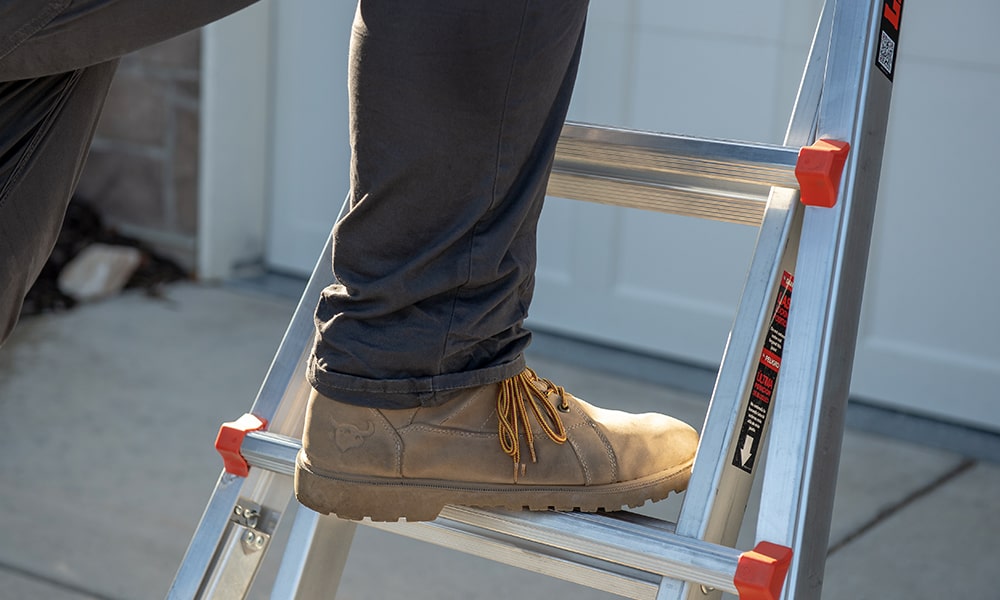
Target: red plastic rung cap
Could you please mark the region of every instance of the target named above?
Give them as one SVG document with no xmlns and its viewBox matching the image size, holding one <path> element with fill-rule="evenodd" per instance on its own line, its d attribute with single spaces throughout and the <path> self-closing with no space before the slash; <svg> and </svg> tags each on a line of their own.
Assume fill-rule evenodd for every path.
<svg viewBox="0 0 1000 600">
<path fill-rule="evenodd" d="M 759 543 L 753 550 L 745 552 L 740 556 L 734 578 L 734 582 L 739 594 L 740 600 L 776 600 L 780 598 L 786 575 L 789 568 L 793 552 L 790 548 L 764 541 Z"/>
<path fill-rule="evenodd" d="M 800 200 L 804 205 L 830 208 L 836 204 L 842 173 L 851 146 L 846 142 L 827 139 L 823 139 L 800 149 L 795 170 L 795 174 L 800 186 Z"/>
<path fill-rule="evenodd" d="M 266 421 L 250 413 L 246 413 L 235 421 L 227 422 L 222 424 L 215 442 L 215 448 L 223 458 L 225 471 L 231 474 L 243 477 L 247 476 L 249 472 L 249 465 L 240 452 L 243 441 L 249 431 L 263 430 L 267 425 Z"/>
</svg>

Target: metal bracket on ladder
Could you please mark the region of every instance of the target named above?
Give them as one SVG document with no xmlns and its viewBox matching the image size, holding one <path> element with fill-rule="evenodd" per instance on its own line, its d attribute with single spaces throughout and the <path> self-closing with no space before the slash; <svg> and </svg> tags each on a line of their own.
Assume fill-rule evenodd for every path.
<svg viewBox="0 0 1000 600">
<path fill-rule="evenodd" d="M 901 0 L 828 0 L 821 16 L 784 145 L 721 141 L 576 124 L 565 125 L 550 182 L 550 195 L 759 226 L 758 240 L 705 422 L 691 480 L 676 525 L 626 512 L 603 514 L 494 511 L 450 506 L 432 523 L 364 523 L 633 598 L 692 600 L 734 593 L 744 600 L 809 599 L 819 597 L 847 393 L 891 89 L 892 67 L 879 52 L 879 39 L 898 41 Z M 171 589 L 169 598 L 243 598 L 291 498 L 291 481 L 309 389 L 302 375 L 313 331 L 312 312 L 316 297 L 329 282 L 331 249 L 328 241 L 249 415 L 223 426 L 218 442 L 226 464 Z M 272 595 L 281 598 L 305 598 L 336 587 L 356 525 L 299 508 Z M 755 475 L 766 458 L 755 549 L 742 552 L 734 548 Z"/>
</svg>

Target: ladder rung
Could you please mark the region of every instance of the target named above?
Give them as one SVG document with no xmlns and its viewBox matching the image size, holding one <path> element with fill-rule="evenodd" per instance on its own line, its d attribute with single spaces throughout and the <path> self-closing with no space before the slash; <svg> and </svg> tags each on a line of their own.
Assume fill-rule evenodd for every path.
<svg viewBox="0 0 1000 600">
<path fill-rule="evenodd" d="M 301 446 L 301 441 L 295 438 L 265 431 L 252 431 L 247 433 L 240 448 L 241 453 L 249 465 L 262 468 L 266 470 L 290 476 L 294 475 L 295 465 L 295 458 Z"/>
<path fill-rule="evenodd" d="M 402 535 L 548 576 L 554 577 L 628 598 L 655 600 L 662 577 L 632 567 L 600 560 L 547 544 L 481 527 L 482 520 L 477 515 L 464 512 L 476 510 L 448 506 L 436 521 L 427 523 L 364 523 L 375 528 Z M 480 511 L 489 516 L 488 511 Z"/>
<path fill-rule="evenodd" d="M 631 579 L 638 593 L 641 587 L 664 577 L 695 582 L 737 595 L 734 579 L 741 554 L 739 550 L 673 534 L 673 524 L 625 512 L 601 514 L 489 510 L 455 506 L 447 506 L 437 521 L 426 523 L 387 523 L 373 525 L 422 539 L 430 538 L 429 530 L 448 531 L 437 543 L 460 550 L 472 549 L 485 538 L 513 547 L 526 542 L 533 546 L 571 555 L 572 561 L 591 570 L 590 577 L 575 580 L 600 589 L 608 589 L 595 580 L 605 574 L 618 579 Z M 529 560 L 510 563 L 552 576 L 559 574 L 539 568 Z"/>
<path fill-rule="evenodd" d="M 549 195 L 615 205 L 759 226 L 771 186 L 799 189 L 794 171 L 799 149 L 775 145 L 706 139 L 667 134 L 654 134 L 617 128 L 568 123 L 563 128 L 548 189 Z"/>
<path fill-rule="evenodd" d="M 660 578 L 667 577 L 696 582 L 735 594 L 734 575 L 742 553 L 734 549 L 674 534 L 672 523 L 627 512 L 600 514 L 487 510 L 448 505 L 436 521 L 425 523 L 363 523 L 477 555 L 488 552 L 488 557 L 537 572 L 570 579 L 589 586 L 621 594 L 628 590 L 632 598 L 655 598 Z M 263 431 L 250 431 L 241 445 L 241 453 L 251 466 L 287 475 L 293 475 L 296 455 L 302 444 L 295 438 Z"/>
</svg>

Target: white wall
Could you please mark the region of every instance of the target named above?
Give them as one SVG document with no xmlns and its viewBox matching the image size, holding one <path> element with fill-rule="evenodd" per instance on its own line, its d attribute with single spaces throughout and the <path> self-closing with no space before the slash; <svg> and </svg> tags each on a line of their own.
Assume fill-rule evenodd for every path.
<svg viewBox="0 0 1000 600">
<path fill-rule="evenodd" d="M 995 180 L 999 155 L 995 140 L 1000 139 L 1000 117 L 997 112 L 1000 89 L 1000 41 L 994 31 L 1000 20 L 1000 4 L 989 0 L 973 0 L 960 6 L 942 2 L 907 2 L 904 6 L 902 32 L 877 217 L 855 373 L 854 392 L 906 409 L 983 425 L 1000 431 L 1000 315 L 1000 234 L 1000 199 Z"/>
<path fill-rule="evenodd" d="M 271 26 L 269 0 L 263 1 L 203 29 L 200 150 L 199 157 L 199 211 L 197 261 L 198 276 L 203 279 L 226 279 L 241 265 L 259 263 L 263 257 L 270 160 L 269 123 L 271 118 L 270 87 Z"/>
</svg>

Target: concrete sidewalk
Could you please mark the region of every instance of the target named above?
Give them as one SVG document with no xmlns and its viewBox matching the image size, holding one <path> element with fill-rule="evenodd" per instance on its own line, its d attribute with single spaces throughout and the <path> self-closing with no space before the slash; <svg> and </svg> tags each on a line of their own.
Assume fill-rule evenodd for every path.
<svg viewBox="0 0 1000 600">
<path fill-rule="evenodd" d="M 248 410 L 292 312 L 294 301 L 239 290 L 186 284 L 171 286 L 161 300 L 131 293 L 66 313 L 26 319 L 0 352 L 0 599 L 151 599 L 164 597 L 222 466 L 211 446 L 219 424 Z M 951 453 L 851 431 L 845 439 L 823 599 L 903 599 L 1000 598 L 994 578 L 1000 555 L 1000 468 Z M 606 594 L 361 526 L 337 597 L 350 599 L 517 598 L 528 600 L 611 598 Z M 700 426 L 707 404 L 705 398 L 532 356 L 532 363 L 541 373 L 596 404 L 638 410 L 657 408 Z M 670 517 L 680 505 L 677 498 L 642 509 L 648 514 Z"/>
</svg>

